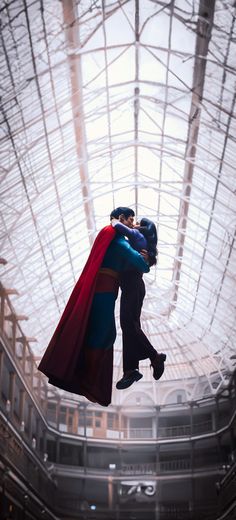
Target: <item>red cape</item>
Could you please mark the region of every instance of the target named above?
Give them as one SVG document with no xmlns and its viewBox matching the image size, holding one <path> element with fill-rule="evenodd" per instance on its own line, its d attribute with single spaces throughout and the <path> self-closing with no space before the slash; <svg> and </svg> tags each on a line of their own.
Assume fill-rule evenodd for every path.
<svg viewBox="0 0 236 520">
<path fill-rule="evenodd" d="M 92 359 L 91 374 L 87 363 L 86 373 L 79 365 L 79 357 L 82 351 L 85 346 L 84 342 L 90 310 L 94 294 L 97 275 L 108 247 L 112 240 L 116 234 L 115 229 L 109 225 L 102 229 L 96 238 L 87 261 L 79 279 L 76 284 L 70 296 L 67 304 L 57 327 L 38 367 L 38 369 L 46 375 L 51 383 L 59 387 L 74 393 L 85 395 L 88 399 L 106 406 L 110 403 L 111 397 L 111 385 L 107 391 L 105 380 L 101 388 L 96 388 L 95 384 L 90 385 L 93 380 L 92 376 L 95 368 L 99 371 L 99 359 Z M 109 368 L 112 377 L 113 352 L 110 352 L 107 361 Z"/>
</svg>

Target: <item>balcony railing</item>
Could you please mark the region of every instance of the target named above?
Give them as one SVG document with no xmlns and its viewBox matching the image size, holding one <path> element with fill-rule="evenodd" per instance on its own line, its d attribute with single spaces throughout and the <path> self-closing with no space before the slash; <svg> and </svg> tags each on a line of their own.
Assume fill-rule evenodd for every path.
<svg viewBox="0 0 236 520">
<path fill-rule="evenodd" d="M 191 429 L 191 427 L 189 424 L 187 425 L 172 426 L 159 428 L 157 436 L 162 438 L 167 437 L 180 437 L 201 434 L 211 432 L 213 429 L 211 420 L 207 420 L 209 421 L 204 421 L 194 424 Z"/>
<path fill-rule="evenodd" d="M 190 425 L 183 425 L 179 426 L 163 427 L 162 427 L 158 429 L 158 433 L 157 436 L 162 438 L 167 437 L 178 437 L 189 436 L 191 433 L 191 429 Z"/>
<path fill-rule="evenodd" d="M 124 429 L 120 432 L 123 433 L 122 439 L 151 439 L 155 437 L 152 428 L 127 428 L 129 429 Z"/>
<path fill-rule="evenodd" d="M 85 436 L 89 438 L 105 439 L 104 438 L 116 440 L 131 440 L 138 439 L 136 440 L 149 439 L 166 439 L 188 437 L 195 435 L 202 435 L 214 431 L 213 429 L 212 420 L 196 423 L 191 429 L 190 425 L 159 427 L 156 434 L 154 428 L 132 428 L 112 429 L 101 429 L 101 430 L 91 427 L 78 427 L 77 432 L 79 436 Z M 61 432 L 74 434 L 71 427 L 70 430 L 66 424 L 59 424 L 58 430 Z M 56 423 L 48 420 L 49 425 L 57 429 Z"/>
<path fill-rule="evenodd" d="M 122 465 L 121 472 L 121 474 L 132 475 L 137 475 L 146 474 L 144 475 L 151 474 L 156 474 L 157 467 L 155 463 L 145 463 L 143 464 L 126 464 Z"/>
</svg>

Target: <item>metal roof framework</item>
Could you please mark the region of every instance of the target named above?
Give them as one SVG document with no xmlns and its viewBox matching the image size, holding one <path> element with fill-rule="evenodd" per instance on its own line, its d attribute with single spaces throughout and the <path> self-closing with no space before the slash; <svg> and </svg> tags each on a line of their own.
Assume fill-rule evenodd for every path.
<svg viewBox="0 0 236 520">
<path fill-rule="evenodd" d="M 163 380 L 189 382 L 206 380 L 208 392 L 214 393 L 226 383 L 235 363 L 235 287 L 236 283 L 235 244 L 235 175 L 234 168 L 236 124 L 235 95 L 236 57 L 235 3 L 222 0 L 199 1 L 109 0 L 62 0 L 9 0 L 1 3 L 1 53 L 0 57 L 1 101 L 0 149 L 1 153 L 1 255 L 8 263 L 1 267 L 3 284 L 18 291 L 13 300 L 16 310 L 30 317 L 24 328 L 27 336 L 35 336 L 39 341 L 31 347 L 39 358 L 45 349 L 74 284 L 82 269 L 97 231 L 109 222 L 109 212 L 117 205 L 130 205 L 138 217 L 147 216 L 156 222 L 159 236 L 159 264 L 145 277 L 147 292 L 142 315 L 143 327 L 158 350 L 167 352 L 168 362 Z M 122 372 L 120 326 L 115 348 L 115 381 Z M 153 381 L 148 366 L 144 361 L 145 381 Z"/>
</svg>

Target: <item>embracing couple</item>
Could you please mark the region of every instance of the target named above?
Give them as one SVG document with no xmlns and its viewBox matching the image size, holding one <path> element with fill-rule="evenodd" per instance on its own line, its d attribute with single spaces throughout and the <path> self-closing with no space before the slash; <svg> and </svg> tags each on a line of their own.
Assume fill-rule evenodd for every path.
<svg viewBox="0 0 236 520">
<path fill-rule="evenodd" d="M 163 373 L 166 355 L 156 351 L 141 329 L 140 318 L 145 291 L 142 274 L 149 271 L 151 266 L 156 263 L 157 247 L 157 237 L 155 224 L 147 218 L 142 219 L 138 225 L 134 225 L 134 212 L 131 208 L 119 207 L 112 211 L 110 218 L 110 224 L 100 231 L 94 243 L 87 261 L 79 279 L 74 288 L 54 334 L 38 367 L 49 379 L 49 383 L 73 393 L 84 395 L 91 401 L 107 406 L 111 403 L 113 364 L 113 347 L 116 336 L 116 327 L 114 313 L 119 286 L 121 290 L 120 311 L 120 321 L 122 332 L 124 376 L 115 386 L 119 389 L 128 388 L 132 383 L 141 379 L 142 375 L 139 371 L 139 360 L 149 358 L 151 363 L 154 379 L 159 379 Z"/>
</svg>

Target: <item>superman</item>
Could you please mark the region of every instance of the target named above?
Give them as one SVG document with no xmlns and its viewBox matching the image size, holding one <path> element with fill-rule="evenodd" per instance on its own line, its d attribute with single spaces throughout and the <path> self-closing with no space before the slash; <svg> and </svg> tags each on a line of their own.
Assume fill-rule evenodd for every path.
<svg viewBox="0 0 236 520">
<path fill-rule="evenodd" d="M 114 229 L 112 225 L 108 225 L 98 233 L 85 266 L 70 296 L 64 311 L 48 346 L 37 368 L 48 377 L 49 383 L 70 392 L 84 396 L 89 400 L 107 406 L 111 403 L 113 366 L 113 348 L 116 337 L 116 329 L 114 313 L 119 286 L 120 273 L 134 269 L 146 274 L 150 270 L 148 262 L 140 253 L 133 249 L 127 240 Z"/>
</svg>

